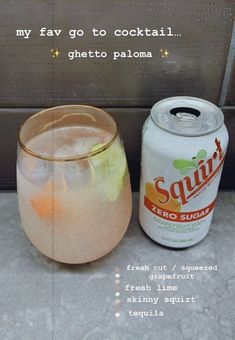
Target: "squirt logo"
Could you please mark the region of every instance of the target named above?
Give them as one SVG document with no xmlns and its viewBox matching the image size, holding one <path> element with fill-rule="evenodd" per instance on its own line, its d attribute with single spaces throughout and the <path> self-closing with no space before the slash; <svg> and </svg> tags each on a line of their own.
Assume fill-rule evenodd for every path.
<svg viewBox="0 0 235 340">
<path fill-rule="evenodd" d="M 154 183 L 147 183 L 145 187 L 146 191 L 146 198 L 159 208 L 169 211 L 178 213 L 183 210 L 183 208 L 190 200 L 193 197 L 200 194 L 212 181 L 221 169 L 224 161 L 224 153 L 221 146 L 221 141 L 216 138 L 214 142 L 215 144 L 215 151 L 209 158 L 207 151 L 203 149 L 199 150 L 196 155 L 189 159 L 177 159 L 173 161 L 173 168 L 178 171 L 182 178 L 180 180 L 170 183 L 166 181 L 164 176 L 155 177 Z"/>
</svg>

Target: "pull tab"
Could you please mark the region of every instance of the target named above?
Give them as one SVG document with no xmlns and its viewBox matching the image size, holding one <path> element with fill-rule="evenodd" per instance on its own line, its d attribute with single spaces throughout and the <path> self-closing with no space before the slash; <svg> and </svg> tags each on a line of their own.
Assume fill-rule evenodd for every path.
<svg viewBox="0 0 235 340">
<path fill-rule="evenodd" d="M 181 131 L 183 130 L 188 131 L 195 131 L 200 130 L 201 126 L 201 112 L 198 110 L 193 108 L 185 107 L 178 107 L 170 110 L 171 118 L 174 128 Z"/>
</svg>

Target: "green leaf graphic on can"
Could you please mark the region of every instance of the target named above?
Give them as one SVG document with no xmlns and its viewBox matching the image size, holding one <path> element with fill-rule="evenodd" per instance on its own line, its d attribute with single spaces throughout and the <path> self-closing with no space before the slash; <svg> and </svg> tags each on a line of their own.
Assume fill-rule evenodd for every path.
<svg viewBox="0 0 235 340">
<path fill-rule="evenodd" d="M 177 159 L 173 161 L 173 164 L 176 169 L 179 170 L 182 175 L 187 175 L 190 171 L 198 168 L 198 163 L 199 161 L 204 159 L 207 155 L 207 154 L 206 150 L 202 149 L 198 151 L 197 155 L 190 160 L 182 159 Z"/>
<path fill-rule="evenodd" d="M 174 161 L 173 160 L 173 164 L 175 168 L 180 170 L 181 169 L 189 167 L 193 167 L 194 168 L 196 167 L 193 161 L 192 160 L 178 159 Z"/>
<path fill-rule="evenodd" d="M 207 155 L 207 151 L 203 149 L 202 149 L 197 153 L 196 158 L 199 160 L 204 159 Z"/>
</svg>

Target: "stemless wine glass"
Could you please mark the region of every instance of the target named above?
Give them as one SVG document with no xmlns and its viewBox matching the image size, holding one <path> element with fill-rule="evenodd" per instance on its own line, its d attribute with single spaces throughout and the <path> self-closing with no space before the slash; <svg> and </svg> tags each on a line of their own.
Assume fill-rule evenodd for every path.
<svg viewBox="0 0 235 340">
<path fill-rule="evenodd" d="M 20 131 L 19 138 L 17 168 L 17 183 L 19 207 L 22 225 L 28 237 L 37 249 L 52 259 L 66 263 L 85 263 L 100 258 L 112 250 L 122 238 L 128 226 L 130 220 L 132 203 L 130 181 L 124 148 L 117 131 L 116 123 L 110 115 L 104 111 L 93 107 L 76 105 L 70 105 L 48 109 L 31 116 L 23 125 Z"/>
</svg>

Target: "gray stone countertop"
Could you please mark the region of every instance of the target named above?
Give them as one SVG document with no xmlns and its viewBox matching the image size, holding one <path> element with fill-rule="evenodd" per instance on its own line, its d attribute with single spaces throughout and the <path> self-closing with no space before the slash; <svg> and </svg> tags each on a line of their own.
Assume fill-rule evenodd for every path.
<svg viewBox="0 0 235 340">
<path fill-rule="evenodd" d="M 133 194 L 133 216 L 126 235 L 114 251 L 100 260 L 84 265 L 66 265 L 54 262 L 39 253 L 28 240 L 20 226 L 16 193 L 7 193 L 1 192 L 0 198 L 0 340 L 46 340 L 50 339 L 63 340 L 142 340 L 231 340 L 235 338 L 235 192 L 220 192 L 210 232 L 202 242 L 193 247 L 182 250 L 173 250 L 165 248 L 155 243 L 144 234 L 138 223 L 138 193 Z M 194 275 L 194 279 L 150 281 L 151 274 L 183 273 L 182 266 L 203 266 L 204 271 L 195 270 L 188 273 Z M 151 287 L 151 291 L 126 291 L 127 285 Z M 197 302 L 176 302 L 165 302 L 165 298 L 178 298 L 184 300 L 193 296 Z M 157 284 L 170 286 L 177 285 L 177 291 L 157 291 Z M 149 266 L 149 271 L 126 270 L 128 266 Z M 157 303 L 142 301 L 143 297 L 154 297 L 159 299 Z M 115 275 L 119 271 L 121 283 L 115 282 Z M 117 304 L 115 294 L 119 290 L 120 304 Z M 205 269 L 209 266 L 213 266 L 213 272 Z M 161 266 L 166 266 L 167 271 L 162 271 Z M 155 314 L 164 314 L 164 316 L 151 316 Z M 121 317 L 115 317 L 115 313 L 119 313 Z"/>
</svg>

